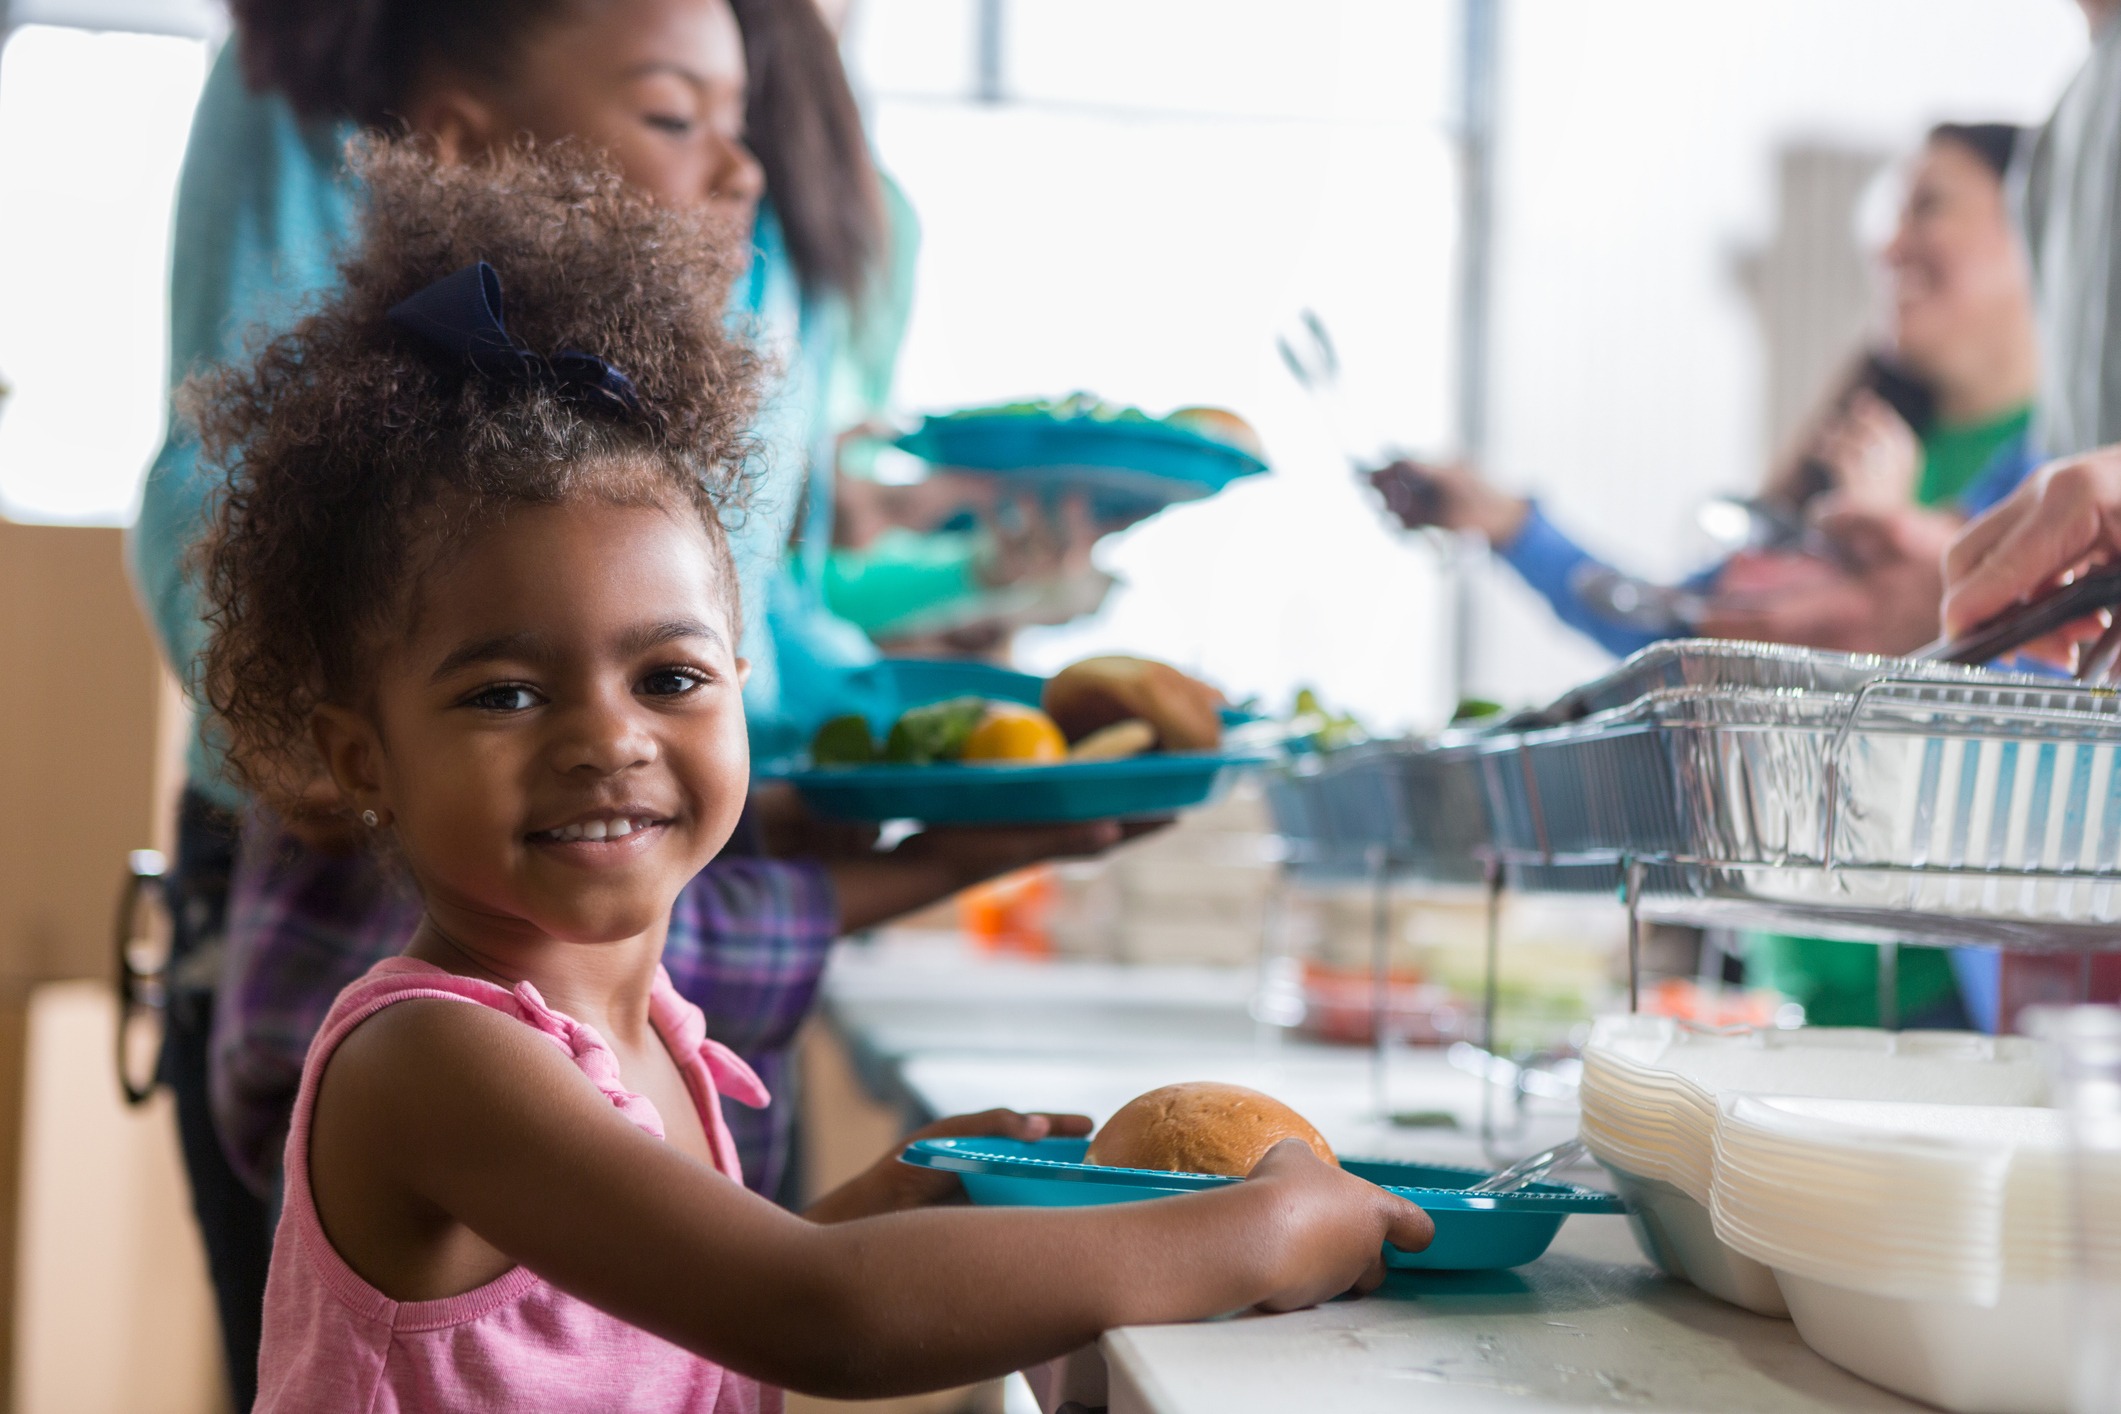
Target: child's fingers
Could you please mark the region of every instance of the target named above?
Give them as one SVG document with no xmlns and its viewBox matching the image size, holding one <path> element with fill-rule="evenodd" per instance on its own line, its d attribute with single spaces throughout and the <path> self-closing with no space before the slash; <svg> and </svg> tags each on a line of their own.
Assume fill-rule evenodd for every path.
<svg viewBox="0 0 2121 1414">
<path fill-rule="evenodd" d="M 1384 1282 L 1386 1270 L 1381 1249 L 1372 1259 L 1351 1289 L 1355 1294 L 1366 1295 L 1376 1290 Z"/>
<path fill-rule="evenodd" d="M 1266 1178 L 1287 1172 L 1299 1171 L 1308 1166 L 1324 1167 L 1309 1146 L 1296 1138 L 1284 1138 L 1273 1145 L 1258 1159 L 1247 1175 L 1248 1179 Z"/>
<path fill-rule="evenodd" d="M 1396 1195 L 1384 1194 L 1391 1207 L 1386 1225 L 1385 1239 L 1394 1246 L 1409 1251 L 1424 1250 L 1434 1238 L 1434 1223 L 1430 1216 L 1415 1204 Z"/>
<path fill-rule="evenodd" d="M 1031 1142 L 1055 1134 L 1070 1137 L 1087 1135 L 1093 1127 L 1089 1118 L 1083 1115 L 1015 1111 L 1004 1107 L 973 1114 L 947 1117 L 916 1130 L 913 1137 L 939 1138 L 952 1137 L 998 1137 Z"/>
<path fill-rule="evenodd" d="M 998 1108 L 978 1113 L 945 1117 L 921 1128 L 916 1134 L 923 1137 L 978 1137 L 991 1136 L 1014 1137 L 1027 1117 L 1013 1110 Z"/>
<path fill-rule="evenodd" d="M 1006 1131 L 996 1131 L 1004 1136 L 1030 1142 L 1051 1136 L 1077 1137 L 1089 1134 L 1094 1126 L 1088 1116 L 1069 1113 L 1000 1111 L 1014 1126 Z"/>
</svg>

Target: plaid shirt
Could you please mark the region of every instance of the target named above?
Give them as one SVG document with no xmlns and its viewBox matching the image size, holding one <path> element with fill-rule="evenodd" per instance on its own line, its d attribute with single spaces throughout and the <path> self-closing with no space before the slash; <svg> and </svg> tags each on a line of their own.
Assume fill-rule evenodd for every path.
<svg viewBox="0 0 2121 1414">
<path fill-rule="evenodd" d="M 308 1047 L 339 992 L 379 961 L 400 952 L 421 917 L 421 905 L 409 886 L 372 855 L 326 856 L 309 849 L 255 811 L 247 817 L 229 893 L 226 940 L 214 1021 L 209 1080 L 212 1107 L 224 1149 L 240 1175 L 264 1193 L 277 1181 L 288 1126 Z M 794 1120 L 792 1098 L 782 1096 L 792 1071 L 791 1041 L 814 1001 L 838 918 L 837 900 L 823 868 L 813 862 L 726 857 L 715 860 L 686 887 L 675 903 L 663 961 L 678 992 L 704 1010 L 711 1034 L 745 1057 L 776 1098 L 764 1112 L 733 1105 L 726 1110 L 750 1188 L 774 1197 L 788 1172 Z"/>
</svg>

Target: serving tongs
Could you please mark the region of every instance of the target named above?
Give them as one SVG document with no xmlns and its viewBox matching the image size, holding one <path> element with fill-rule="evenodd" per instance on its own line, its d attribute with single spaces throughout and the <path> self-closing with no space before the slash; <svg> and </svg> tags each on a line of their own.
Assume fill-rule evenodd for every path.
<svg viewBox="0 0 2121 1414">
<path fill-rule="evenodd" d="M 1341 363 L 1336 346 L 1322 319 L 1313 309 L 1305 308 L 1275 336 L 1276 351 L 1294 380 L 1312 400 L 1330 434 L 1353 469 L 1361 474 L 1374 464 L 1374 458 L 1359 450 L 1351 431 L 1341 389 Z"/>
<path fill-rule="evenodd" d="M 1941 639 L 1913 655 L 1919 659 L 1965 665 L 1984 665 L 2057 629 L 2098 612 L 2121 608 L 2121 564 L 2087 573 L 2043 597 L 2008 609 L 1957 639 Z M 2078 682 L 2109 687 L 2121 679 L 2121 615 L 2116 616 L 2080 661 L 2076 675 Z"/>
</svg>

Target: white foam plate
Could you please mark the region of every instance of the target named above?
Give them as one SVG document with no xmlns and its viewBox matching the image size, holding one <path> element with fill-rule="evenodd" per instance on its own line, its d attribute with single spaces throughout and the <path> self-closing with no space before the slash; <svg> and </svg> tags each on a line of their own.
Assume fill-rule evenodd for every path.
<svg viewBox="0 0 2121 1414">
<path fill-rule="evenodd" d="M 1602 1160 L 1614 1178 L 1617 1191 L 1629 1206 L 1629 1223 L 1645 1256 L 1663 1271 L 1725 1301 L 1764 1316 L 1787 1317 L 1790 1313 L 1772 1269 L 1737 1252 L 1716 1236 L 1709 1210 L 1682 1190 L 1658 1180 L 1638 1177 Z"/>
<path fill-rule="evenodd" d="M 1802 1339 L 1821 1356 L 1863 1378 L 1901 1394 L 1962 1414 L 2068 1414 L 2069 1334 L 2068 1284 L 2005 1287 L 1995 1306 L 1879 1296 L 1780 1271 L 1774 1274 Z"/>
</svg>

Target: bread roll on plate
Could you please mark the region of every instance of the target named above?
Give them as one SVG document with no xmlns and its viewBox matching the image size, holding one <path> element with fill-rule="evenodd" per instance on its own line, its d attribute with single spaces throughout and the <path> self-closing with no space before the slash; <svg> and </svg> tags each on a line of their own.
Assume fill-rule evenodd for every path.
<svg viewBox="0 0 2121 1414">
<path fill-rule="evenodd" d="M 1318 1131 L 1298 1113 L 1264 1093 L 1239 1086 L 1206 1081 L 1164 1086 L 1136 1098 L 1113 1115 L 1091 1140 L 1083 1161 L 1102 1166 L 1241 1177 L 1249 1173 L 1270 1148 L 1285 1139 L 1298 1139 L 1326 1162 L 1338 1165 L 1335 1155 Z"/>
<path fill-rule="evenodd" d="M 1072 744 L 1116 723 L 1138 718 L 1155 729 L 1159 747 L 1167 751 L 1209 751 L 1221 744 L 1223 695 L 1216 689 L 1163 663 L 1134 657 L 1104 656 L 1083 660 L 1054 675 L 1043 688 L 1041 705 Z"/>
<path fill-rule="evenodd" d="M 1263 447 L 1257 433 L 1246 420 L 1227 409 L 1210 406 L 1190 406 L 1177 409 L 1166 416 L 1165 422 L 1244 451 L 1255 457 L 1263 457 Z"/>
</svg>

